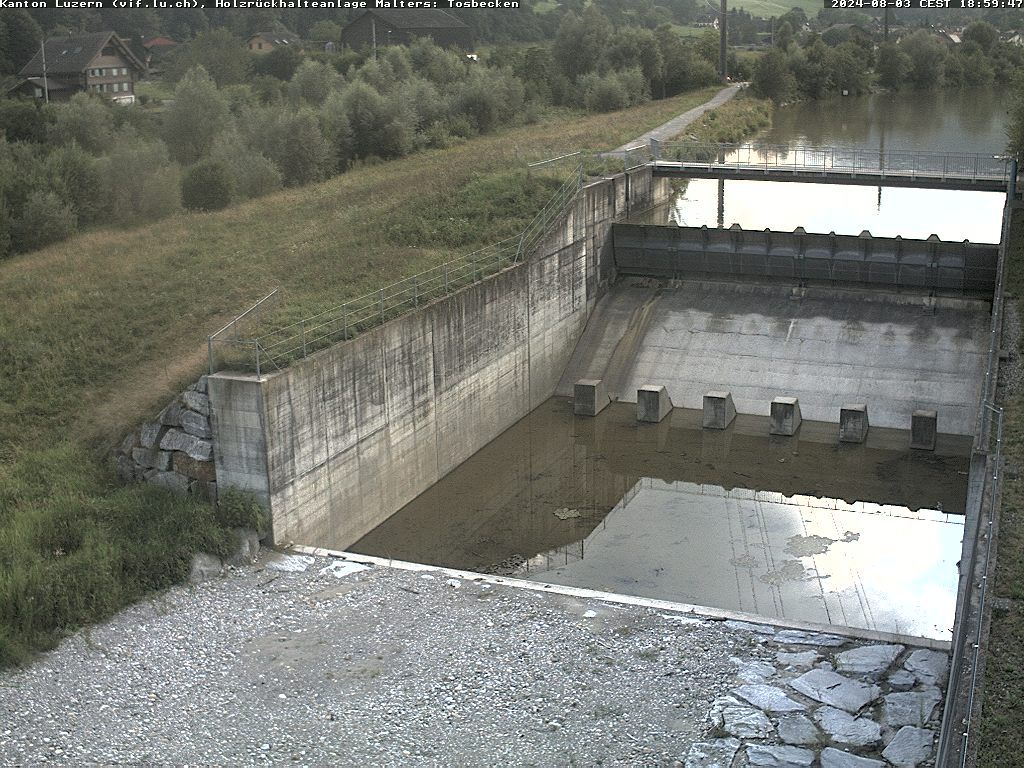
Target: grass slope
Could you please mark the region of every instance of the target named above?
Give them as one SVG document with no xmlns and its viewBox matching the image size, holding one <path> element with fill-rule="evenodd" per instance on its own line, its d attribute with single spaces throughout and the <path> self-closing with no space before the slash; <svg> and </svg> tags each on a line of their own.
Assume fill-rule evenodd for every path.
<svg viewBox="0 0 1024 768">
<path fill-rule="evenodd" d="M 744 9 L 755 17 L 769 18 L 781 16 L 794 7 L 802 8 L 806 14 L 808 18 L 814 18 L 823 7 L 821 3 L 814 0 L 736 0 L 736 2 L 730 2 L 728 8 Z"/>
<path fill-rule="evenodd" d="M 710 88 L 617 113 L 601 115 L 556 114 L 540 123 L 385 164 L 357 169 L 322 184 L 285 192 L 216 213 L 186 215 L 129 231 L 100 230 L 0 264 L 0 509 L 0 664 L 23 659 L 33 649 L 48 647 L 78 625 L 104 617 L 149 589 L 163 587 L 184 577 L 190 553 L 198 548 L 222 549 L 224 520 L 202 505 L 147 489 L 118 487 L 101 457 L 134 425 L 155 413 L 205 366 L 205 336 L 270 289 L 282 286 L 289 312 L 297 317 L 364 293 L 503 236 L 527 219 L 545 191 L 522 180 L 523 162 L 587 147 L 613 147 L 709 99 L 718 89 Z"/>
</svg>

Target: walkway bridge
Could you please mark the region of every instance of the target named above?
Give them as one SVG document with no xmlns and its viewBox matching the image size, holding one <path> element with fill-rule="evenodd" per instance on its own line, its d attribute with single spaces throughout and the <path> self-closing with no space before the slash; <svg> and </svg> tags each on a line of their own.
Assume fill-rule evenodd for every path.
<svg viewBox="0 0 1024 768">
<path fill-rule="evenodd" d="M 897 150 L 870 150 L 836 147 L 799 147 L 767 145 L 742 145 L 683 143 L 664 143 L 653 140 L 648 144 L 632 148 L 623 153 L 627 168 L 650 163 L 655 177 L 680 177 L 841 184 L 1007 192 L 1015 192 L 1016 162 L 1008 156 L 957 152 L 944 153 Z"/>
</svg>

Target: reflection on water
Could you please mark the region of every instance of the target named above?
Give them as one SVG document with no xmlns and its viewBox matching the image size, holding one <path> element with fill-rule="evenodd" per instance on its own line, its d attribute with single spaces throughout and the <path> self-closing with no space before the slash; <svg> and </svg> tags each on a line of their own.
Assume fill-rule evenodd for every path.
<svg viewBox="0 0 1024 768">
<path fill-rule="evenodd" d="M 700 412 L 677 409 L 660 424 L 637 424 L 634 405 L 614 404 L 594 419 L 574 418 L 570 401 L 552 398 L 352 547 L 353 551 L 451 567 L 494 572 L 769 615 L 928 634 L 945 631 L 951 620 L 968 465 L 969 439 L 942 435 L 936 453 L 909 452 L 907 433 L 873 428 L 865 445 L 837 444 L 836 425 L 805 422 L 794 439 L 769 436 L 766 417 L 740 416 L 726 432 L 700 430 Z M 936 602 L 930 613 L 907 601 L 914 595 Z"/>
<path fill-rule="evenodd" d="M 772 126 L 762 137 L 765 143 L 822 146 L 841 146 L 868 149 L 904 150 L 944 152 L 970 152 L 1000 154 L 1005 151 L 1007 122 L 1006 95 L 995 89 L 963 89 L 959 90 L 886 93 L 804 102 L 776 109 L 772 116 Z"/>
<path fill-rule="evenodd" d="M 876 236 L 922 238 L 935 234 L 945 240 L 997 243 L 1000 235 L 1000 219 L 1004 197 L 998 193 L 739 181 L 693 180 L 672 203 L 649 215 L 645 223 L 727 227 L 737 222 L 743 228 L 789 230 L 801 225 L 809 232 L 857 235 L 866 229 Z M 951 91 L 903 92 L 803 102 L 774 110 L 771 127 L 754 144 L 826 147 L 881 153 L 898 151 L 1004 154 L 1006 143 L 1007 116 L 1005 94 L 992 89 L 967 89 Z"/>
<path fill-rule="evenodd" d="M 866 230 L 875 236 L 925 239 L 934 234 L 943 240 L 998 243 L 1001 231 L 1001 219 L 1005 195 L 993 192 L 964 191 L 781 182 L 691 179 L 670 203 L 630 217 L 632 223 L 669 224 L 691 227 L 740 225 L 744 229 L 790 231 L 801 225 L 807 232 L 857 235 Z"/>
<path fill-rule="evenodd" d="M 953 621 L 963 526 L 961 517 L 930 510 L 911 512 L 904 507 L 865 503 L 849 504 L 835 499 L 781 494 L 682 482 L 671 483 L 645 478 L 638 482 L 583 542 L 532 558 L 529 579 L 730 609 L 767 616 L 949 639 Z"/>
</svg>

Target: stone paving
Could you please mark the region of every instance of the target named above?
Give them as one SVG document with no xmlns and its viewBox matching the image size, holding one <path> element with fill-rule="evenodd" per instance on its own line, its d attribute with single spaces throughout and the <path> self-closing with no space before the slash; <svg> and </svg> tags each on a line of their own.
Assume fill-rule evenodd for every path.
<svg viewBox="0 0 1024 768">
<path fill-rule="evenodd" d="M 932 766 L 948 669 L 948 653 L 896 644 L 873 644 L 840 636 L 788 630 L 740 622 L 725 622 L 730 628 L 752 634 L 760 641 L 760 653 L 749 659 L 735 658 L 737 686 L 714 700 L 708 716 L 711 728 L 709 739 L 693 744 L 685 762 L 685 768 L 745 768 L 750 765 L 767 768 L 874 768 Z"/>
</svg>

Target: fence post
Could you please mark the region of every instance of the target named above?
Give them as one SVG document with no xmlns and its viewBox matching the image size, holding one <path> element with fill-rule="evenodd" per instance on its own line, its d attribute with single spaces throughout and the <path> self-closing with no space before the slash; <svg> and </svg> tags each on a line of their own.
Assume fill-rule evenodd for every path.
<svg viewBox="0 0 1024 768">
<path fill-rule="evenodd" d="M 385 307 L 384 290 L 382 287 L 379 291 L 379 299 L 380 307 L 381 323 L 384 323 L 385 319 Z"/>
<path fill-rule="evenodd" d="M 307 354 L 306 329 L 305 328 L 305 321 L 304 317 L 301 321 L 302 343 L 303 356 L 304 358 Z"/>
<path fill-rule="evenodd" d="M 348 316 L 347 303 L 343 309 L 343 337 L 346 342 L 348 338 L 347 325 L 347 314 Z"/>
<path fill-rule="evenodd" d="M 261 378 L 260 351 L 260 346 L 258 340 L 253 342 L 255 354 L 256 372 L 257 378 Z"/>
<path fill-rule="evenodd" d="M 212 336 L 208 336 L 208 363 L 209 373 L 211 376 L 214 372 L 213 351 L 213 345 Z"/>
<path fill-rule="evenodd" d="M 447 296 L 449 292 L 449 263 L 445 262 L 443 266 L 443 270 L 444 292 Z"/>
<path fill-rule="evenodd" d="M 417 280 L 416 276 L 412 276 L 412 281 L 413 301 L 414 307 L 418 307 L 418 289 Z"/>
</svg>

